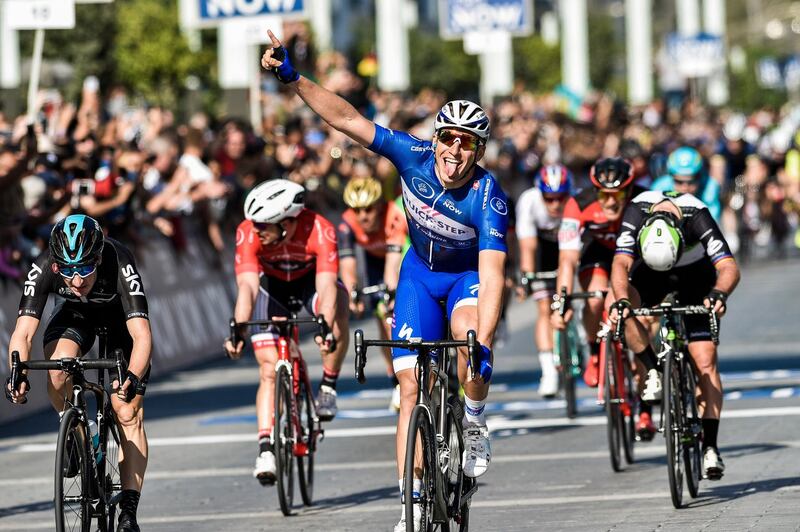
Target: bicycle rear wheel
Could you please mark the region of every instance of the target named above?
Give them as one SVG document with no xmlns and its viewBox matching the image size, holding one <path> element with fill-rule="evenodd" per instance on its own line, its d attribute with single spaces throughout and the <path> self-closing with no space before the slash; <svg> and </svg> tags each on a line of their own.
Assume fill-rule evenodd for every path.
<svg viewBox="0 0 800 532">
<path fill-rule="evenodd" d="M 680 353 L 673 353 L 665 359 L 664 367 L 662 408 L 664 419 L 664 433 L 666 441 L 669 485 L 672 502 L 675 508 L 682 508 L 683 468 L 683 454 L 682 433 L 683 417 L 680 369 L 680 364 L 677 358 Z"/>
<path fill-rule="evenodd" d="M 422 405 L 416 405 L 412 412 L 408 431 L 404 472 L 404 501 L 406 520 L 407 524 L 414 523 L 413 506 L 415 501 L 413 495 L 413 483 L 416 476 L 422 484 L 418 500 L 422 513 L 422 530 L 426 532 L 433 530 L 433 521 L 436 487 L 435 477 L 436 473 L 436 449 L 434 431 L 429 418 L 427 408 Z M 419 460 L 414 460 L 418 452 Z"/>
<path fill-rule="evenodd" d="M 691 363 L 683 363 L 684 386 L 683 384 L 684 410 L 687 420 L 684 440 L 683 455 L 687 485 L 690 496 L 695 499 L 698 495 L 699 484 L 702 473 L 702 461 L 700 443 L 702 428 L 701 421 L 698 414 L 698 409 L 695 395 L 696 379 Z"/>
<path fill-rule="evenodd" d="M 107 403 L 103 424 L 105 447 L 102 451 L 102 458 L 98 464 L 98 477 L 102 479 L 102 486 L 103 492 L 101 496 L 103 501 L 101 508 L 104 514 L 98 518 L 106 524 L 106 528 L 101 530 L 115 531 L 116 527 L 115 519 L 117 500 L 122 488 L 119 467 L 119 445 L 120 439 L 115 415 L 111 406 Z"/>
<path fill-rule="evenodd" d="M 462 501 L 461 496 L 464 492 L 464 478 L 462 467 L 463 435 L 462 431 L 463 403 L 455 396 L 451 395 L 447 401 L 446 427 L 444 435 L 447 446 L 446 450 L 439 450 L 440 460 L 447 459 L 447 467 L 444 473 L 448 488 L 447 493 L 448 525 L 450 530 L 464 530 L 468 527 L 469 501 Z"/>
<path fill-rule="evenodd" d="M 636 436 L 635 418 L 638 402 L 635 391 L 635 386 L 633 373 L 630 361 L 623 359 L 627 357 L 627 352 L 623 351 L 622 355 L 623 375 L 624 377 L 623 388 L 625 396 L 626 407 L 624 411 L 622 427 L 623 429 L 623 447 L 626 463 L 633 464 L 635 459 L 634 454 L 634 448 Z"/>
<path fill-rule="evenodd" d="M 293 431 L 291 410 L 292 400 L 292 385 L 288 370 L 284 367 L 280 367 L 277 372 L 275 386 L 274 433 L 274 448 L 276 464 L 277 488 L 281 511 L 287 516 L 291 514 L 294 492 L 294 483 L 293 466 L 294 462 L 293 449 Z"/>
<path fill-rule="evenodd" d="M 55 460 L 55 495 L 54 500 L 56 528 L 57 532 L 70 532 L 74 531 L 89 532 L 92 518 L 91 497 L 91 468 L 87 437 L 89 433 L 86 423 L 80 419 L 79 411 L 74 408 L 66 408 L 60 423 Z"/>
<path fill-rule="evenodd" d="M 623 417 L 621 411 L 618 384 L 618 374 L 616 366 L 616 351 L 614 343 L 604 339 L 604 354 L 605 360 L 604 369 L 605 373 L 604 394 L 605 409 L 607 421 L 607 438 L 609 447 L 612 469 L 616 472 L 622 471 L 621 449 L 623 437 Z"/>
<path fill-rule="evenodd" d="M 566 405 L 566 414 L 568 418 L 575 418 L 577 414 L 576 383 L 573 371 L 573 350 L 578 348 L 574 343 L 576 335 L 573 335 L 573 342 L 570 342 L 570 338 L 569 329 L 558 332 L 560 347 L 559 351 L 561 367 L 561 382 L 563 383 Z M 575 327 L 574 322 L 570 320 L 568 327 Z"/>
<path fill-rule="evenodd" d="M 305 445 L 307 454 L 303 456 L 297 456 L 298 477 L 301 497 L 306 506 L 312 505 L 313 497 L 314 465 L 314 455 L 316 448 L 315 434 L 314 409 L 311 390 L 307 390 L 305 384 L 301 379 L 296 400 L 300 420 L 301 440 Z"/>
</svg>

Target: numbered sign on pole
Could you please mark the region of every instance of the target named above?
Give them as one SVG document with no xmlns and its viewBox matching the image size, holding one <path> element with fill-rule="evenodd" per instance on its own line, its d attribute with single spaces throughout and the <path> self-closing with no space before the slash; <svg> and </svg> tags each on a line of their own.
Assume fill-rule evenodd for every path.
<svg viewBox="0 0 800 532">
<path fill-rule="evenodd" d="M 50 29 L 71 29 L 75 27 L 75 0 L 3 0 L 5 4 L 6 21 L 9 28 L 19 30 Z"/>
</svg>

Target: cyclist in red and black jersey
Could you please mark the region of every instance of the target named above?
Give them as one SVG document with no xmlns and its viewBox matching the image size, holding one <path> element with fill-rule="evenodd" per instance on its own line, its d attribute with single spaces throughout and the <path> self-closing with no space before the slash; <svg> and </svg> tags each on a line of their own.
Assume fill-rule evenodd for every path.
<svg viewBox="0 0 800 532">
<path fill-rule="evenodd" d="M 325 338 L 315 337 L 323 359 L 323 375 L 317 397 L 317 413 L 321 421 L 330 421 L 336 415 L 336 383 L 348 343 L 347 295 L 337 280 L 338 264 L 336 233 L 333 225 L 321 215 L 304 208 L 304 190 L 302 186 L 288 180 L 276 179 L 261 184 L 252 190 L 245 200 L 245 220 L 237 227 L 235 265 L 238 292 L 234 313 L 236 322 L 287 316 L 304 308 L 312 315 L 321 315 L 332 330 Z M 277 360 L 276 331 L 259 332 L 253 331 L 251 339 L 260 370 L 260 383 L 256 399 L 259 447 L 254 476 L 266 485 L 275 481 L 275 461 L 271 440 L 275 377 L 275 364 Z M 243 348 L 243 341 L 234 346 L 229 338 L 224 346 L 230 358 L 239 358 Z"/>
<path fill-rule="evenodd" d="M 393 294 L 397 286 L 404 245 L 409 236 L 404 211 L 396 203 L 383 200 L 381 183 L 375 177 L 352 178 L 343 192 L 343 199 L 349 207 L 342 215 L 342 221 L 338 227 L 338 237 L 341 279 L 350 296 L 350 309 L 354 315 L 361 316 L 365 310 L 365 304 L 358 292 L 358 270 L 356 247 L 360 247 L 364 250 L 366 285 L 385 283 L 389 292 Z M 393 298 L 387 302 L 377 297 L 374 301 L 379 333 L 383 339 L 391 339 L 391 321 L 387 322 L 392 314 L 394 303 Z M 382 349 L 387 366 L 387 374 L 391 380 L 393 392 L 391 406 L 395 411 L 400 409 L 399 383 L 394 373 L 390 348 Z"/>
<path fill-rule="evenodd" d="M 614 256 L 616 236 L 622 221 L 622 215 L 631 198 L 637 193 L 633 185 L 634 175 L 632 164 L 621 158 L 599 159 L 592 167 L 589 177 L 594 187 L 568 200 L 565 208 L 558 235 L 559 253 L 557 288 L 566 287 L 568 294 L 572 292 L 575 269 L 579 265 L 578 275 L 582 290 L 607 290 Z M 596 336 L 603 310 L 603 301 L 599 299 L 588 299 L 584 308 L 583 323 L 592 353 L 584 374 L 584 382 L 594 388 L 598 383 L 599 347 Z M 568 310 L 564 317 L 557 312 L 551 313 L 551 322 L 554 328 L 563 329 L 573 313 Z"/>
</svg>

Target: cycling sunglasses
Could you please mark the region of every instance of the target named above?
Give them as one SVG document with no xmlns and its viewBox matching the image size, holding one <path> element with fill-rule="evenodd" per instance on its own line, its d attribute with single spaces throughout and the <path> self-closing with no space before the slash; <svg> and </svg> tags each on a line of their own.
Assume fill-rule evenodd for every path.
<svg viewBox="0 0 800 532">
<path fill-rule="evenodd" d="M 97 263 L 93 264 L 78 266 L 59 266 L 58 270 L 61 276 L 67 278 L 71 278 L 77 273 L 81 278 L 85 278 L 95 272 L 97 268 Z"/>
<path fill-rule="evenodd" d="M 266 231 L 272 227 L 274 227 L 278 225 L 265 222 L 253 222 L 253 226 L 258 232 L 262 232 Z"/>
<path fill-rule="evenodd" d="M 474 151 L 481 145 L 480 139 L 473 135 L 465 133 L 460 133 L 442 128 L 437 134 L 438 140 L 449 147 L 453 146 L 456 141 L 459 141 L 462 149 Z"/>
<path fill-rule="evenodd" d="M 565 194 L 543 194 L 542 196 L 543 200 L 547 203 L 560 203 L 566 201 L 568 196 Z"/>
<path fill-rule="evenodd" d="M 678 186 L 683 185 L 694 185 L 698 183 L 698 179 L 690 177 L 689 179 L 678 179 L 677 177 L 673 176 L 673 180 L 674 184 Z"/>
<path fill-rule="evenodd" d="M 623 201 L 628 191 L 624 190 L 616 190 L 612 191 L 598 190 L 597 195 L 598 199 L 602 202 L 612 198 L 616 199 L 618 201 Z"/>
<path fill-rule="evenodd" d="M 362 212 L 367 213 L 371 213 L 375 210 L 376 206 L 374 204 L 369 206 L 363 207 L 356 207 L 352 208 L 355 213 L 358 214 Z"/>
</svg>

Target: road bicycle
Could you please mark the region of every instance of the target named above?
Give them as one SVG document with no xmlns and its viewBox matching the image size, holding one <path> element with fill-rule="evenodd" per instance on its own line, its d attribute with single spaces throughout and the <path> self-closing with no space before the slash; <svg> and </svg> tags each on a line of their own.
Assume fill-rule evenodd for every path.
<svg viewBox="0 0 800 532">
<path fill-rule="evenodd" d="M 278 357 L 275 367 L 276 375 L 275 382 L 273 423 L 271 437 L 275 455 L 278 497 L 281 510 L 284 515 L 291 515 L 294 502 L 294 464 L 296 460 L 300 494 L 304 505 L 309 506 L 313 503 L 314 457 L 318 443 L 325 436 L 317 412 L 307 367 L 299 348 L 299 329 L 302 324 L 314 324 L 323 339 L 330 329 L 322 316 L 298 318 L 294 311 L 290 317 L 240 322 L 231 319 L 230 324 L 231 339 L 234 346 L 242 339 L 239 331 L 247 325 L 261 329 L 276 328 L 278 336 L 276 346 Z"/>
<path fill-rule="evenodd" d="M 54 491 L 55 525 L 57 532 L 74 531 L 89 532 L 93 518 L 97 520 L 98 530 L 102 532 L 115 530 L 115 515 L 122 488 L 118 461 L 119 455 L 120 435 L 115 413 L 112 407 L 109 393 L 105 386 L 105 370 L 116 372 L 111 377 L 121 383 L 126 367 L 121 349 L 114 350 L 112 359 L 107 356 L 107 329 L 96 328 L 99 344 L 98 359 L 65 358 L 22 362 L 17 351 L 12 352 L 11 375 L 11 388 L 18 391 L 23 370 L 59 370 L 69 374 L 72 382 L 71 394 L 65 398 L 65 408 L 61 415 L 55 458 L 55 487 Z M 87 381 L 85 373 L 90 370 L 99 370 L 96 382 Z M 94 417 L 87 401 L 87 392 L 94 397 Z M 90 422 L 94 418 L 97 434 L 90 429 Z"/>
<path fill-rule="evenodd" d="M 683 503 L 683 482 L 684 476 L 690 496 L 694 498 L 698 496 L 699 483 L 702 478 L 702 457 L 701 453 L 702 425 L 697 402 L 697 379 L 688 349 L 688 344 L 683 317 L 689 315 L 708 315 L 712 342 L 717 346 L 719 341 L 719 322 L 716 313 L 702 305 L 680 306 L 676 293 L 671 293 L 660 305 L 650 308 L 633 309 L 631 315 L 636 316 L 656 316 L 660 318 L 658 359 L 663 368 L 663 393 L 660 418 L 660 431 L 664 434 L 666 442 L 669 484 L 672 503 L 675 508 L 681 508 Z M 624 340 L 623 320 L 618 320 L 613 336 Z"/>
<path fill-rule="evenodd" d="M 565 397 L 567 418 L 575 418 L 577 414 L 577 396 L 576 391 L 577 379 L 581 376 L 583 368 L 583 354 L 586 344 L 578 329 L 578 315 L 566 323 L 566 327 L 563 331 L 559 330 L 554 330 L 554 338 L 555 354 L 560 374 L 560 381 Z M 573 301 L 596 298 L 605 299 L 606 291 L 600 290 L 567 294 L 566 287 L 562 287 L 560 293 L 553 295 L 552 310 L 559 313 L 562 319 L 570 308 Z"/>
<path fill-rule="evenodd" d="M 444 532 L 452 530 L 468 531 L 471 500 L 477 490 L 477 481 L 464 475 L 461 462 L 464 445 L 462 431 L 463 403 L 457 394 L 449 391 L 448 365 L 452 350 L 465 346 L 469 351 L 472 379 L 476 374 L 474 369 L 479 367 L 478 358 L 481 347 L 473 330 L 468 331 L 466 340 L 424 341 L 420 339 L 392 341 L 376 340 L 365 340 L 363 330 L 355 330 L 355 374 L 359 383 L 365 383 L 366 348 L 374 346 L 408 349 L 417 352 L 416 377 L 418 382 L 416 403 L 410 417 L 404 470 L 404 494 L 412 494 L 415 471 L 421 471 L 422 488 L 418 498 L 404 497 L 406 523 L 414 523 L 413 507 L 416 502 L 421 506 L 423 529 L 427 532 L 438 530 Z"/>
</svg>

